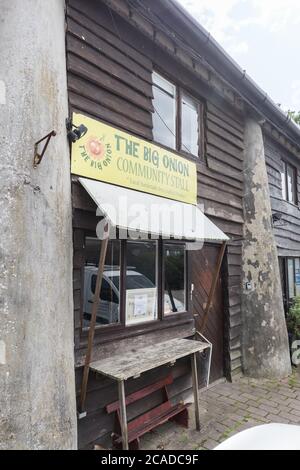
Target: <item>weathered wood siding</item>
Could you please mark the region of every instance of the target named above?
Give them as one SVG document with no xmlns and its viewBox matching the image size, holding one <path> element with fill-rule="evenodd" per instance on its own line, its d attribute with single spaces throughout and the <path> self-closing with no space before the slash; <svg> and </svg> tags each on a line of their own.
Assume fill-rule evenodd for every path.
<svg viewBox="0 0 300 470">
<path fill-rule="evenodd" d="M 117 37 L 117 33 L 113 29 L 112 21 L 107 8 L 96 1 L 88 1 L 85 6 L 80 0 L 70 0 L 68 10 L 68 30 L 67 35 L 68 63 L 68 83 L 70 103 L 73 109 L 95 117 L 147 139 L 152 139 L 152 63 L 147 57 L 131 46 Z M 85 11 L 88 16 L 84 15 Z"/>
<path fill-rule="evenodd" d="M 196 324 L 201 325 L 205 314 L 205 309 L 214 274 L 214 270 L 217 263 L 220 247 L 211 243 L 205 245 L 201 250 L 193 251 L 190 261 L 191 277 L 194 286 L 194 290 L 192 300 L 192 312 L 197 317 Z M 210 380 L 213 382 L 224 377 L 225 362 L 224 359 L 224 317 L 222 313 L 224 310 L 224 297 L 223 293 L 224 289 L 224 276 L 220 273 L 210 311 L 206 324 L 201 331 L 204 336 L 210 340 L 213 345 Z M 206 377 L 203 369 L 199 376 L 204 378 L 204 385 Z"/>
<path fill-rule="evenodd" d="M 206 123 L 207 133 L 206 144 L 207 166 L 198 164 L 198 187 L 199 201 L 204 203 L 205 213 L 232 239 L 240 240 L 243 235 L 243 175 L 242 171 L 244 150 L 243 120 L 235 113 L 224 105 L 214 104 L 207 99 L 207 110 Z M 225 266 L 225 281 L 227 285 L 225 303 L 225 338 L 224 338 L 226 370 L 229 377 L 241 371 L 241 330 L 242 326 L 241 305 L 241 242 L 228 243 L 227 256 Z"/>
<path fill-rule="evenodd" d="M 201 84 L 191 71 L 178 64 L 170 54 L 141 33 L 116 14 L 111 14 L 108 8 L 99 1 L 69 0 L 67 11 L 67 58 L 70 111 L 81 112 L 125 130 L 145 139 L 152 140 L 152 71 L 155 67 L 200 99 L 205 100 L 205 137 L 206 159 L 197 164 L 199 202 L 203 204 L 205 212 L 217 225 L 233 239 L 242 238 L 243 210 L 242 205 L 243 183 L 243 120 L 240 114 L 212 93 L 205 84 Z M 241 247 L 239 241 L 229 243 L 227 257 L 224 264 L 226 291 L 224 312 L 225 330 L 225 351 L 226 369 L 229 376 L 241 372 L 241 350 L 240 346 L 241 326 Z M 95 207 L 89 198 L 75 181 L 73 185 L 74 229 L 74 282 L 76 363 L 81 365 L 85 346 L 80 335 L 80 315 L 82 278 L 81 274 L 83 259 L 83 229 L 95 229 Z M 89 417 L 79 423 L 79 437 L 80 447 L 85 447 L 97 439 L 109 436 L 112 424 L 111 417 L 103 416 L 103 395 L 109 396 L 113 402 L 117 388 L 106 380 L 92 377 L 89 387 L 88 404 Z M 161 341 L 163 337 L 189 336 L 194 322 L 190 319 L 167 329 L 142 336 L 136 335 L 128 341 L 121 337 L 116 339 L 113 345 L 101 349 L 96 338 L 95 359 L 104 352 L 111 353 L 112 346 L 116 351 L 142 342 Z M 172 394 L 176 396 L 190 387 L 189 365 L 183 359 L 174 369 L 175 379 Z M 160 370 L 145 379 L 149 384 L 154 377 L 167 371 Z M 77 379 L 79 388 L 81 370 L 78 368 Z M 129 384 L 129 390 L 140 385 Z M 101 416 L 101 427 L 98 421 Z"/>
<path fill-rule="evenodd" d="M 269 137 L 265 135 L 265 154 L 269 183 L 272 211 L 282 214 L 282 218 L 280 223 L 274 223 L 274 230 L 278 251 L 278 255 L 283 257 L 292 256 L 300 256 L 300 213 L 299 206 L 288 202 L 282 199 L 281 173 L 282 165 L 282 160 L 286 161 L 292 165 L 297 171 L 297 199 L 300 200 L 300 181 L 299 177 L 300 165 L 298 159 L 283 147 L 278 144 Z"/>
</svg>

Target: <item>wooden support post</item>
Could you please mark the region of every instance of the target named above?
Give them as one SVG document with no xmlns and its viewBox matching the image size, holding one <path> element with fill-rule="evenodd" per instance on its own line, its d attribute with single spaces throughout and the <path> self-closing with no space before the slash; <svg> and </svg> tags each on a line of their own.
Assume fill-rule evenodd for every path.
<svg viewBox="0 0 300 470">
<path fill-rule="evenodd" d="M 212 302 L 215 291 L 217 284 L 224 256 L 227 242 L 225 241 L 224 241 L 221 247 L 218 258 L 216 268 L 213 279 L 207 302 L 202 321 L 198 330 L 201 333 L 203 333 L 205 327 L 207 322 L 208 316 Z"/>
<path fill-rule="evenodd" d="M 120 408 L 121 431 L 122 435 L 122 444 L 123 450 L 127 450 L 129 449 L 128 442 L 128 431 L 127 420 L 126 405 L 125 390 L 124 381 L 122 380 L 123 381 L 118 381 L 118 389 Z"/>
<path fill-rule="evenodd" d="M 191 356 L 192 379 L 193 387 L 194 398 L 195 416 L 196 428 L 199 432 L 200 430 L 200 418 L 199 397 L 198 383 L 197 362 L 197 358 L 196 354 L 198 353 L 193 353 Z"/>
<path fill-rule="evenodd" d="M 81 389 L 80 404 L 80 411 L 84 413 L 85 407 L 85 403 L 87 390 L 87 386 L 89 374 L 90 363 L 92 355 L 92 352 L 94 337 L 96 322 L 97 312 L 100 299 L 100 294 L 103 274 L 106 256 L 107 249 L 109 238 L 109 232 L 107 232 L 106 237 L 101 242 L 101 246 L 98 269 L 95 291 L 92 309 L 88 340 L 87 353 L 86 353 L 84 369 Z"/>
</svg>

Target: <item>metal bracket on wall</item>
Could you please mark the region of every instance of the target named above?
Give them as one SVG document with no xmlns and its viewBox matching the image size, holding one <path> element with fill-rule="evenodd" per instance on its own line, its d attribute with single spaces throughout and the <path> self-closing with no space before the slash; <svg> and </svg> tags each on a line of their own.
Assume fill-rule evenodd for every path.
<svg viewBox="0 0 300 470">
<path fill-rule="evenodd" d="M 48 134 L 37 142 L 35 143 L 34 148 L 34 160 L 33 165 L 35 169 L 40 163 L 45 153 L 51 138 L 52 137 L 56 136 L 56 131 L 53 130 Z M 45 144 L 41 153 L 38 152 L 38 147 L 41 142 L 45 141 L 46 140 Z"/>
<path fill-rule="evenodd" d="M 84 419 L 87 415 L 87 412 L 83 411 L 85 412 L 77 412 L 77 416 L 78 420 Z"/>
</svg>

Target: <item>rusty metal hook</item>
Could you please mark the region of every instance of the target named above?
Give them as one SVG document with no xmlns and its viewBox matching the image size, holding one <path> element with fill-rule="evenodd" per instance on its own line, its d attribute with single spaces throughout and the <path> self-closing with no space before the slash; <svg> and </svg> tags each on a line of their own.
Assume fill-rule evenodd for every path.
<svg viewBox="0 0 300 470">
<path fill-rule="evenodd" d="M 34 148 L 34 160 L 33 165 L 35 169 L 40 163 L 45 153 L 51 138 L 52 137 L 57 136 L 56 131 L 52 130 L 54 131 L 52 131 L 44 137 L 35 143 Z M 40 143 L 44 141 L 45 139 L 46 141 L 46 142 L 43 149 L 41 153 L 38 152 L 38 147 Z"/>
</svg>

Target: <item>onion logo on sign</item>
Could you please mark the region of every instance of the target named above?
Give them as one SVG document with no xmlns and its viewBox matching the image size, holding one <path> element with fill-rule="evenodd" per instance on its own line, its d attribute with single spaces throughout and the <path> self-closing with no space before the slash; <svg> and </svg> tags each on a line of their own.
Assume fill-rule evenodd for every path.
<svg viewBox="0 0 300 470">
<path fill-rule="evenodd" d="M 88 139 L 85 145 L 80 146 L 82 158 L 88 163 L 89 163 L 91 167 L 101 171 L 105 168 L 109 166 L 112 160 L 112 148 L 110 143 L 105 143 L 105 137 L 98 137 L 92 136 L 88 138 Z"/>
</svg>

